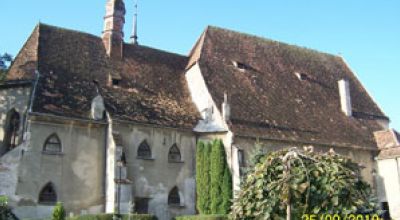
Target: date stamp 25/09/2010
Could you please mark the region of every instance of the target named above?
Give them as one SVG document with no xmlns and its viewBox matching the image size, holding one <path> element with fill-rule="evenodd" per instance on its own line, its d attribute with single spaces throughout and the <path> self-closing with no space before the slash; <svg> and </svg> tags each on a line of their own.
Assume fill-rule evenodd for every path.
<svg viewBox="0 0 400 220">
<path fill-rule="evenodd" d="M 382 220 L 384 219 L 380 218 L 378 214 L 348 214 L 344 215 L 336 214 L 306 214 L 302 215 L 302 220 Z"/>
</svg>

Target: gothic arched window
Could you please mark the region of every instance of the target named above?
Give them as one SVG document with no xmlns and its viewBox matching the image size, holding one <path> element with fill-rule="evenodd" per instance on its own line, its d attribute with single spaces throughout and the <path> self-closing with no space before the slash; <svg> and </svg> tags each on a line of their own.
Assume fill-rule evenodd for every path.
<svg viewBox="0 0 400 220">
<path fill-rule="evenodd" d="M 144 140 L 139 146 L 137 152 L 137 157 L 139 158 L 146 159 L 150 159 L 152 158 L 152 154 L 151 149 L 146 140 Z"/>
<path fill-rule="evenodd" d="M 6 133 L 5 140 L 6 151 L 9 151 L 16 147 L 18 144 L 18 134 L 20 126 L 20 116 L 18 112 L 14 109 L 12 109 L 8 112 L 7 116 L 8 120 L 7 121 Z"/>
<path fill-rule="evenodd" d="M 49 153 L 61 153 L 62 151 L 61 141 L 57 135 L 58 134 L 51 134 L 46 140 L 43 149 L 44 152 Z"/>
<path fill-rule="evenodd" d="M 39 197 L 39 203 L 44 204 L 50 204 L 48 205 L 55 204 L 57 201 L 57 196 L 54 185 L 50 182 L 45 185 L 40 192 Z"/>
<path fill-rule="evenodd" d="M 175 186 L 170 192 L 168 196 L 168 204 L 171 205 L 180 205 L 180 197 L 178 188 Z"/>
<path fill-rule="evenodd" d="M 179 149 L 177 145 L 175 144 L 173 144 L 170 149 L 169 152 L 168 157 L 168 161 L 171 162 L 181 162 L 181 154 Z"/>
</svg>

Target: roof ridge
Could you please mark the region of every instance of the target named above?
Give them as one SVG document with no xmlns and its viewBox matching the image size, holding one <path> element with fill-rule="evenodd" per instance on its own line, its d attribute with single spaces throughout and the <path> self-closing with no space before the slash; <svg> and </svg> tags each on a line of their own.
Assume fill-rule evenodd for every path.
<svg viewBox="0 0 400 220">
<path fill-rule="evenodd" d="M 204 48 L 204 43 L 207 36 L 207 32 L 209 31 L 210 26 L 207 26 L 202 33 L 190 51 L 188 56 L 189 58 L 188 64 L 187 64 L 186 68 L 190 68 L 196 62 L 201 59 L 201 56 L 203 52 Z M 197 55 L 197 57 L 194 57 L 194 54 L 198 48 L 200 48 L 199 52 Z"/>
<path fill-rule="evenodd" d="M 309 48 L 305 46 L 302 46 L 294 44 L 287 43 L 282 41 L 276 40 L 262 36 L 258 35 L 235 30 L 227 28 L 220 27 L 211 25 L 207 25 L 207 30 L 216 31 L 223 31 L 241 35 L 247 37 L 259 40 L 261 40 L 264 42 L 271 42 L 281 44 L 286 46 L 293 47 L 303 50 L 307 50 L 307 51 L 325 55 L 335 57 L 341 57 L 338 55 L 322 51 L 316 50 L 318 49 Z"/>
<path fill-rule="evenodd" d="M 378 104 L 377 100 L 371 95 L 367 89 L 361 82 L 359 79 L 360 79 L 357 73 L 349 64 L 343 56 L 339 56 L 339 57 L 341 61 L 350 72 L 354 75 L 354 79 L 361 87 L 365 92 L 368 97 L 372 100 L 375 105 L 380 111 L 381 114 L 377 116 L 382 116 L 387 118 L 390 122 L 390 119 L 385 113 L 383 110 Z"/>
<path fill-rule="evenodd" d="M 137 47 L 141 48 L 148 49 L 163 53 L 167 53 L 167 54 L 175 56 L 185 58 L 189 58 L 186 55 L 177 53 L 176 52 L 168 51 L 163 49 L 159 49 L 154 47 L 143 45 L 134 45 L 130 43 L 124 43 L 124 45 L 127 45 L 131 47 Z"/>
<path fill-rule="evenodd" d="M 101 39 L 101 36 L 100 36 L 90 33 L 82 31 L 57 26 L 43 23 L 40 23 L 36 26 L 49 28 L 56 30 L 66 31 L 74 33 L 81 34 L 92 37 L 96 38 Z M 142 45 L 133 45 L 129 43 L 124 41 L 124 46 L 132 46 L 145 48 L 161 52 L 165 53 L 169 53 L 169 54 L 178 56 L 183 57 L 187 57 L 186 55 L 180 54 L 178 53 L 165 50 L 156 48 L 150 46 Z"/>
<path fill-rule="evenodd" d="M 50 28 L 63 31 L 67 31 L 76 33 L 83 34 L 94 37 L 98 38 L 102 38 L 101 37 L 94 34 L 82 31 L 80 31 L 69 28 L 62 27 L 48 24 L 40 22 L 39 22 L 37 26 L 39 26 L 39 30 L 40 28 L 41 27 Z"/>
<path fill-rule="evenodd" d="M 14 66 L 16 60 L 18 60 L 18 59 L 24 51 L 24 50 L 27 46 L 31 38 L 36 37 L 35 41 L 37 41 L 35 51 L 36 49 L 36 58 L 37 62 L 36 65 L 36 69 L 38 69 L 39 52 L 39 48 L 40 30 L 40 21 L 35 27 L 28 37 L 24 44 L 23 45 L 15 56 L 9 67 L 7 71 L 7 76 L 11 76 L 9 74 L 9 72 Z M 4 80 L 8 81 L 8 77 Z M 35 34 L 37 31 L 37 36 L 35 36 Z"/>
</svg>

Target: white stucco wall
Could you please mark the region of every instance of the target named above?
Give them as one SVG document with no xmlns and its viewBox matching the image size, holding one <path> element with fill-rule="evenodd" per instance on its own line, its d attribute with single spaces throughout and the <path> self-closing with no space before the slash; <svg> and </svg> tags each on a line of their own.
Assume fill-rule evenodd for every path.
<svg viewBox="0 0 400 220">
<path fill-rule="evenodd" d="M 199 112 L 201 113 L 203 120 L 200 121 L 194 130 L 197 132 L 219 132 L 228 130 L 226 123 L 225 123 L 221 113 L 217 107 L 208 89 L 204 79 L 202 75 L 201 70 L 198 64 L 197 63 L 186 72 L 186 78 L 193 103 L 195 104 Z"/>
<path fill-rule="evenodd" d="M 389 209 L 392 219 L 400 219 L 400 162 L 400 158 L 394 158 L 392 159 L 388 159 L 378 160 L 378 172 L 379 176 L 383 179 L 384 186 L 386 198 L 389 205 Z"/>
</svg>

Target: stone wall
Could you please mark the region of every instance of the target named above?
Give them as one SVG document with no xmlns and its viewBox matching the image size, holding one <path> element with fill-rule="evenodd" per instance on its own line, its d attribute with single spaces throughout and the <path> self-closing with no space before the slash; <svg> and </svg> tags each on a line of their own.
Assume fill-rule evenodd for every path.
<svg viewBox="0 0 400 220">
<path fill-rule="evenodd" d="M 161 220 L 168 220 L 175 216 L 195 213 L 195 156 L 196 138 L 192 131 L 188 130 L 187 131 L 170 128 L 161 128 L 123 123 L 118 123 L 114 121 L 113 128 L 113 132 L 118 132 L 122 140 L 122 145 L 126 154 L 128 179 L 132 181 L 134 199 L 144 198 L 149 199 L 148 208 L 149 213 L 155 214 Z M 142 159 L 137 157 L 137 153 L 138 147 L 145 139 L 152 150 L 152 159 Z M 168 154 L 170 149 L 173 144 L 177 145 L 181 153 L 182 161 L 173 163 L 168 161 Z M 178 187 L 181 201 L 179 205 L 168 205 L 168 196 L 170 192 L 175 186 Z"/>
</svg>

